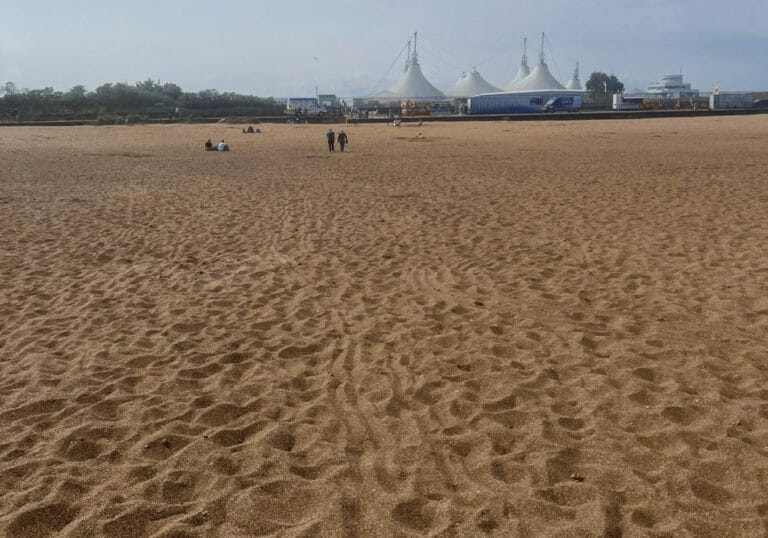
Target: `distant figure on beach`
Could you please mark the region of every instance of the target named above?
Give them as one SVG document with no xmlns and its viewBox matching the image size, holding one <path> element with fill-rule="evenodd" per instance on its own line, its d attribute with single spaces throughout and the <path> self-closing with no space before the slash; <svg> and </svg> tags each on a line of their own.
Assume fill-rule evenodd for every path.
<svg viewBox="0 0 768 538">
<path fill-rule="evenodd" d="M 243 131 L 246 133 L 253 133 L 255 132 L 253 127 L 252 126 L 248 126 L 247 130 Z"/>
<path fill-rule="evenodd" d="M 211 140 L 212 139 L 208 139 L 205 143 L 205 150 L 208 151 L 212 151 L 215 149 Z"/>
<path fill-rule="evenodd" d="M 341 130 L 338 134 L 337 139 L 340 149 L 341 153 L 345 151 L 345 147 L 348 142 L 348 138 L 344 130 Z"/>
<path fill-rule="evenodd" d="M 228 143 L 227 145 L 223 139 L 222 139 L 218 145 L 218 151 L 222 152 L 225 151 L 229 151 L 229 148 Z"/>
<path fill-rule="evenodd" d="M 334 147 L 335 138 L 335 134 L 332 129 L 329 129 L 327 133 L 326 134 L 329 150 L 331 152 L 335 151 L 335 145 Z"/>
</svg>

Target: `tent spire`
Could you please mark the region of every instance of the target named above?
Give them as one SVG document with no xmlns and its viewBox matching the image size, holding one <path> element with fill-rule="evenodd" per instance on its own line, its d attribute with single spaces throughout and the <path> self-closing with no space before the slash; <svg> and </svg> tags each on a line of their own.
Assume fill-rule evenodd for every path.
<svg viewBox="0 0 768 538">
<path fill-rule="evenodd" d="M 408 51 L 408 52 L 406 56 L 405 63 L 403 71 L 404 73 L 407 72 L 411 62 L 411 40 L 409 39 L 407 43 Z"/>
<path fill-rule="evenodd" d="M 527 66 L 527 37 L 524 37 L 524 45 L 523 50 L 522 61 L 521 63 Z"/>
<path fill-rule="evenodd" d="M 577 61 L 573 76 L 573 77 L 566 85 L 566 89 L 573 90 L 580 90 L 582 89 L 579 77 L 579 64 Z"/>
<path fill-rule="evenodd" d="M 541 46 L 540 57 L 539 59 L 541 64 L 545 64 L 544 45 L 545 35 L 542 31 L 541 38 Z"/>
<path fill-rule="evenodd" d="M 416 64 L 418 63 L 417 48 L 417 32 L 414 32 L 413 39 L 413 52 L 412 63 Z"/>
</svg>

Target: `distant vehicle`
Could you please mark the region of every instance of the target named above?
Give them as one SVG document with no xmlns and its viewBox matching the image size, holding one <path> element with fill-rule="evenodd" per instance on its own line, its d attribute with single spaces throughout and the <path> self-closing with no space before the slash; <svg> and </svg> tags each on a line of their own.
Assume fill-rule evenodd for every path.
<svg viewBox="0 0 768 538">
<path fill-rule="evenodd" d="M 543 112 L 556 112 L 560 111 L 577 112 L 581 109 L 582 104 L 582 100 L 581 96 L 560 96 L 556 97 L 553 97 L 547 101 L 543 108 Z"/>
<path fill-rule="evenodd" d="M 320 105 L 317 98 L 288 98 L 286 105 L 285 113 L 290 115 L 299 116 L 306 116 L 311 117 L 324 116 L 328 113 L 326 107 Z"/>
<path fill-rule="evenodd" d="M 768 108 L 768 99 L 759 99 L 754 101 L 753 106 L 755 108 Z"/>
</svg>

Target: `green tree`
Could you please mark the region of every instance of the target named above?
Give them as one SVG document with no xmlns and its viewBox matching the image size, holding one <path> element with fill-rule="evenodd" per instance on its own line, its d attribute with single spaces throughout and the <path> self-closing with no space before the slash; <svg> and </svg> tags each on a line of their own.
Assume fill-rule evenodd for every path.
<svg viewBox="0 0 768 538">
<path fill-rule="evenodd" d="M 605 94 L 622 93 L 624 90 L 624 84 L 614 75 L 609 75 L 603 72 L 593 72 L 586 83 L 586 89 L 590 91 L 593 94 Z"/>
<path fill-rule="evenodd" d="M 62 95 L 62 103 L 67 107 L 73 110 L 79 110 L 85 108 L 88 103 L 88 98 L 85 86 L 81 85 L 76 85 Z"/>
<path fill-rule="evenodd" d="M 149 93 L 159 93 L 162 87 L 160 86 L 159 81 L 156 82 L 149 78 L 145 81 L 136 83 L 136 88 L 142 91 Z"/>
<path fill-rule="evenodd" d="M 182 88 L 176 84 L 172 83 L 165 83 L 160 90 L 162 94 L 176 103 L 183 93 Z"/>
<path fill-rule="evenodd" d="M 0 91 L 0 93 L 4 94 L 5 95 L 14 95 L 18 93 L 18 90 L 14 82 L 9 82 L 5 83 Z"/>
</svg>

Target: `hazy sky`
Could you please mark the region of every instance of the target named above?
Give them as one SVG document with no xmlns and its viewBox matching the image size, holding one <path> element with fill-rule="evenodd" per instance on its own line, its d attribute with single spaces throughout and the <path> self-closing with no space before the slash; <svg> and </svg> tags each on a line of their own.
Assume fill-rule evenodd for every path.
<svg viewBox="0 0 768 538">
<path fill-rule="evenodd" d="M 92 89 L 105 82 L 134 82 L 150 78 L 179 83 L 185 90 L 215 89 L 274 96 L 314 95 L 314 88 L 344 96 L 368 94 L 392 86 L 401 70 L 402 59 L 388 71 L 410 34 L 418 29 L 422 69 L 433 84 L 444 89 L 455 82 L 460 72 L 476 65 L 485 78 L 497 85 L 505 85 L 517 72 L 524 35 L 529 37 L 529 57 L 533 65 L 538 55 L 540 33 L 546 31 L 548 62 L 553 74 L 564 83 L 569 79 L 576 61 L 582 62 L 582 83 L 594 69 L 616 74 L 629 90 L 657 80 L 661 74 L 683 72 L 687 81 L 705 92 L 716 81 L 722 89 L 768 90 L 768 0 L 599 0 L 528 2 L 509 0 L 434 1 L 381 0 L 374 2 L 334 0 L 290 0 L 286 2 L 246 0 L 136 0 L 129 2 L 86 0 L 0 0 L 0 83 L 13 80 L 19 88 L 54 87 L 63 91 L 78 83 Z"/>
</svg>

